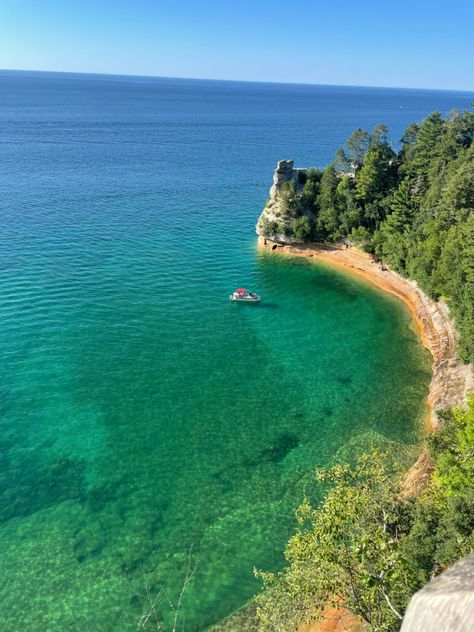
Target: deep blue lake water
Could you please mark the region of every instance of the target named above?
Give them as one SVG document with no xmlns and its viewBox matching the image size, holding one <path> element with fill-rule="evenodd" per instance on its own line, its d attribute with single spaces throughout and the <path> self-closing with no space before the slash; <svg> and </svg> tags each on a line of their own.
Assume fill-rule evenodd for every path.
<svg viewBox="0 0 474 632">
<path fill-rule="evenodd" d="M 0 72 L 0 629 L 7 631 L 131 631 L 163 588 L 175 604 L 190 556 L 197 569 L 185 595 L 182 611 L 187 631 L 203 630 L 245 603 L 259 589 L 252 568 L 277 569 L 282 563 L 282 551 L 293 526 L 292 510 L 306 493 L 318 498 L 312 469 L 354 456 L 372 445 L 396 445 L 411 458 L 420 439 L 431 361 L 420 345 L 405 307 L 364 283 L 320 265 L 257 253 L 254 226 L 266 199 L 277 160 L 292 157 L 298 166 L 325 165 L 354 129 L 386 123 L 395 142 L 408 124 L 437 109 L 467 108 L 474 94 L 446 92 L 10 72 Z M 261 307 L 230 305 L 227 293 L 244 284 L 264 295 Z M 168 623 L 172 617 L 167 599 L 158 597 L 157 612 Z"/>
</svg>

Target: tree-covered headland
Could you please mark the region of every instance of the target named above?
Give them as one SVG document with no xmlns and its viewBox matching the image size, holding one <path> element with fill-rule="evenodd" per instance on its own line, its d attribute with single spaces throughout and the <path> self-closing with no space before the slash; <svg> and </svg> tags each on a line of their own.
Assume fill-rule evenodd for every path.
<svg viewBox="0 0 474 632">
<path fill-rule="evenodd" d="M 418 498 L 406 490 L 406 473 L 398 470 L 394 456 L 377 450 L 362 456 L 354 466 L 336 465 L 327 471 L 317 471 L 315 484 L 326 486 L 324 499 L 316 509 L 305 501 L 297 511 L 297 529 L 286 548 L 287 567 L 279 574 L 259 573 L 264 585 L 257 602 L 259 629 L 286 632 L 297 630 L 300 623 L 320 617 L 323 605 L 345 606 L 365 622 L 367 631 L 396 632 L 411 596 L 434 576 L 474 549 L 474 397 L 467 411 L 455 409 L 442 412 L 440 429 L 429 439 L 428 449 L 434 464 L 433 474 Z M 431 298 L 446 298 L 461 336 L 460 354 L 466 361 L 474 359 L 474 113 L 453 113 L 447 120 L 435 112 L 419 124 L 410 125 L 402 136 L 400 150 L 395 150 L 387 140 L 387 129 L 379 124 L 371 134 L 358 128 L 337 153 L 335 161 L 323 170 L 307 169 L 298 188 L 291 182 L 283 184 L 280 195 L 281 220 L 263 226 L 266 236 L 284 235 L 303 241 L 330 242 L 349 240 L 380 258 L 401 274 L 414 279 Z"/>
<path fill-rule="evenodd" d="M 387 127 L 379 124 L 371 133 L 360 129 L 355 131 L 336 155 L 335 161 L 323 170 L 312 168 L 299 175 L 304 181 L 298 191 L 293 182 L 284 183 L 279 195 L 282 214 L 280 221 L 264 222 L 263 231 L 269 238 L 279 233 L 302 241 L 333 242 L 347 239 L 380 258 L 401 274 L 416 280 L 429 297 L 446 299 L 461 337 L 460 354 L 466 361 L 474 357 L 474 114 L 454 112 L 446 120 L 436 111 L 419 124 L 412 124 L 405 130 L 398 151 L 387 141 Z"/>
</svg>

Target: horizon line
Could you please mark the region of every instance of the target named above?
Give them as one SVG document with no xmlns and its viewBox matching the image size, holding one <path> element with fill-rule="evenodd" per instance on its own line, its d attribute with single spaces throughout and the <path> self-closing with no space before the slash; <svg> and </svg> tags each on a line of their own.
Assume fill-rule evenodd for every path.
<svg viewBox="0 0 474 632">
<path fill-rule="evenodd" d="M 147 79 L 164 79 L 194 81 L 204 81 L 230 83 L 241 83 L 296 86 L 323 87 L 341 87 L 383 89 L 423 91 L 446 92 L 452 92 L 474 94 L 474 90 L 449 88 L 431 88 L 423 87 L 419 88 L 402 86 L 380 85 L 325 83 L 297 82 L 281 81 L 239 79 L 229 79 L 198 77 L 180 77 L 168 75 L 154 75 L 132 74 L 109 73 L 97 72 L 75 71 L 47 70 L 4 68 L 0 68 L 0 73 L 26 73 L 49 74 L 106 77 L 140 78 Z"/>
</svg>

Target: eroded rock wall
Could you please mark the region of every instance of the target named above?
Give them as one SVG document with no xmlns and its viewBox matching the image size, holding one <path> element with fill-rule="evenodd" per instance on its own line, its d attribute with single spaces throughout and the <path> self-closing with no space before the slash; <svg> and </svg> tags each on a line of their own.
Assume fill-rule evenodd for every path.
<svg viewBox="0 0 474 632">
<path fill-rule="evenodd" d="M 282 188 L 285 183 L 290 182 L 294 184 L 297 195 L 301 193 L 303 188 L 306 174 L 306 169 L 302 168 L 294 168 L 294 160 L 279 160 L 273 178 L 273 183 L 269 192 L 269 199 L 257 222 L 256 231 L 259 236 L 271 237 L 275 241 L 283 243 L 297 243 L 298 241 L 291 233 L 289 229 L 296 217 L 288 213 L 283 207 L 280 196 Z M 306 216 L 310 219 L 314 219 L 314 214 L 299 203 L 298 207 L 298 212 L 299 216 Z"/>
</svg>

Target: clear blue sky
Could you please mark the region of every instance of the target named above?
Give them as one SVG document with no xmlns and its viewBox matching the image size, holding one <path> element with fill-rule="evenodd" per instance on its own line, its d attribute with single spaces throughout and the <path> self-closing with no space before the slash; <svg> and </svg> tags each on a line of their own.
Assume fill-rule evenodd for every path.
<svg viewBox="0 0 474 632">
<path fill-rule="evenodd" d="M 0 68 L 85 72 L 267 81 L 439 88 L 474 90 L 474 1 L 381 0 L 377 1 L 258 0 L 58 0 L 0 0 Z"/>
</svg>

